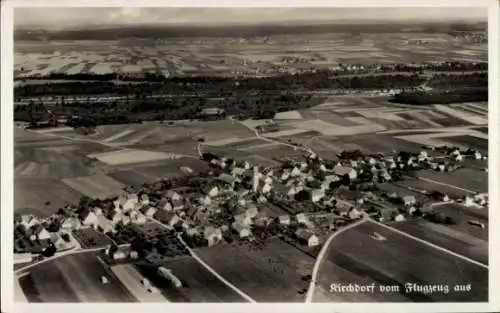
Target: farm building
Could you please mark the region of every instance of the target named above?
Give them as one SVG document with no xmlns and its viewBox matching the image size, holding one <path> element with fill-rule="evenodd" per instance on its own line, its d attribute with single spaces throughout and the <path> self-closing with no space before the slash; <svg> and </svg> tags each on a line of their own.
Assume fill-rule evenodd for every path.
<svg viewBox="0 0 500 313">
<path fill-rule="evenodd" d="M 29 229 L 34 226 L 40 223 L 40 220 L 34 216 L 32 215 L 22 215 L 21 218 L 21 224 L 25 226 L 26 229 Z"/>
<path fill-rule="evenodd" d="M 182 287 L 182 283 L 180 279 L 173 274 L 172 270 L 164 268 L 165 267 L 159 267 L 158 269 L 158 273 L 165 278 L 171 282 L 176 288 L 180 288 Z"/>
<path fill-rule="evenodd" d="M 246 238 L 250 236 L 251 232 L 249 228 L 244 225 L 235 222 L 231 225 L 233 230 L 233 231 L 238 234 L 239 238 Z"/>
<path fill-rule="evenodd" d="M 166 193 L 165 197 L 171 201 L 177 200 L 181 200 L 182 197 L 175 191 L 173 190 L 168 190 Z"/>
<path fill-rule="evenodd" d="M 205 238 L 208 242 L 209 247 L 216 245 L 221 239 L 222 241 L 222 232 L 220 228 L 216 228 L 209 226 L 204 228 L 204 236 Z"/>
<path fill-rule="evenodd" d="M 280 128 L 278 124 L 272 123 L 267 123 L 269 124 L 260 125 L 256 127 L 256 130 L 260 133 L 277 132 L 281 129 Z"/>
<path fill-rule="evenodd" d="M 303 213 L 300 213 L 295 216 L 298 224 L 300 224 L 304 225 L 309 228 L 313 226 L 313 225 L 309 218 Z"/>
<path fill-rule="evenodd" d="M 410 206 L 416 204 L 417 201 L 416 200 L 415 196 L 405 196 L 403 197 L 402 198 L 403 204 L 406 206 Z"/>
<path fill-rule="evenodd" d="M 245 213 L 242 213 L 234 215 L 235 222 L 242 225 L 246 225 L 247 226 L 252 224 L 252 217 L 248 215 Z"/>
<path fill-rule="evenodd" d="M 319 245 L 319 238 L 311 232 L 303 229 L 300 229 L 295 232 L 295 234 L 297 238 L 301 243 L 306 244 L 310 247 L 314 247 Z"/>
<path fill-rule="evenodd" d="M 338 175 L 336 176 L 341 176 L 348 175 L 351 180 L 353 180 L 357 178 L 357 171 L 350 167 L 340 166 L 335 166 L 333 169 L 334 174 Z"/>
<path fill-rule="evenodd" d="M 73 217 L 69 217 L 65 219 L 61 226 L 61 228 L 66 229 L 76 229 L 80 228 L 81 224 L 79 220 L 77 218 Z"/>
<path fill-rule="evenodd" d="M 282 215 L 278 217 L 279 223 L 282 225 L 290 225 L 291 219 L 289 215 Z"/>
<path fill-rule="evenodd" d="M 31 228 L 32 236 L 32 240 L 37 240 L 35 239 L 42 240 L 47 240 L 51 238 L 51 236 L 49 232 L 40 224 L 37 224 Z"/>
</svg>

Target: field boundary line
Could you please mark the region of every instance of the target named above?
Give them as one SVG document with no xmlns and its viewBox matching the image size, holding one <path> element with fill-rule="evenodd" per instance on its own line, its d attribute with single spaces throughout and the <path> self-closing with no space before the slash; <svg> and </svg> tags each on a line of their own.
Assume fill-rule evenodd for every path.
<svg viewBox="0 0 500 313">
<path fill-rule="evenodd" d="M 369 221 L 375 224 L 392 231 L 406 237 L 431 247 L 438 250 L 449 254 L 458 258 L 486 269 L 489 269 L 488 265 L 486 265 L 480 262 L 447 249 L 427 241 L 392 227 L 376 221 L 370 218 Z"/>
<path fill-rule="evenodd" d="M 363 223 L 367 221 L 366 216 L 364 218 L 333 233 L 327 240 L 324 244 L 317 258 L 313 269 L 312 276 L 309 286 L 305 301 L 307 303 L 311 303 L 313 299 L 314 294 L 314 290 L 317 282 L 317 278 L 320 266 L 327 251 L 329 246 L 335 237 L 342 233 Z"/>
<path fill-rule="evenodd" d="M 52 261 L 61 257 L 70 255 L 83 253 L 88 252 L 92 252 L 101 250 L 105 249 L 103 247 L 99 247 L 97 248 L 93 248 L 74 250 L 69 250 L 48 258 L 46 258 L 40 261 L 15 270 L 14 273 L 16 274 L 34 267 L 47 262 Z"/>
<path fill-rule="evenodd" d="M 211 267 L 200 258 L 186 243 L 180 236 L 177 236 L 178 239 L 187 250 L 192 258 L 194 259 L 207 270 L 222 282 L 246 300 L 251 303 L 256 303 L 256 301 L 238 288 L 224 278 L 219 274 Z M 169 228 L 165 224 L 159 221 L 154 218 L 149 218 L 149 220 L 162 226 L 165 228 Z"/>
<path fill-rule="evenodd" d="M 478 193 L 478 192 L 468 189 L 460 187 L 442 182 L 436 181 L 435 180 L 419 176 L 418 179 L 422 180 L 436 184 L 446 186 L 455 189 L 460 190 L 474 194 Z"/>
</svg>

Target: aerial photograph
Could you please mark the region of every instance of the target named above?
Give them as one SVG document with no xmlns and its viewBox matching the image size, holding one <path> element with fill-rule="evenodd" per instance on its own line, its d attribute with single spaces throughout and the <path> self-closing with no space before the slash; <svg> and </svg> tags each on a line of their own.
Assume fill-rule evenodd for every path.
<svg viewBox="0 0 500 313">
<path fill-rule="evenodd" d="M 14 205 L 13 216 L 14 294 L 16 303 L 209 303 L 488 302 L 488 18 L 487 7 L 51 7 L 14 8 Z"/>
</svg>

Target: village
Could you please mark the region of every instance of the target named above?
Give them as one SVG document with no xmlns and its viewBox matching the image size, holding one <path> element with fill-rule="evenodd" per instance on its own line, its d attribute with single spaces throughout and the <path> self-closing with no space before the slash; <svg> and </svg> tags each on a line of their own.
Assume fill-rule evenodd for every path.
<svg viewBox="0 0 500 313">
<path fill-rule="evenodd" d="M 453 223 L 451 218 L 432 208 L 435 203 L 458 202 L 465 206 L 481 209 L 488 206 L 488 194 L 480 194 L 454 199 L 442 192 L 412 189 L 419 197 L 380 190 L 377 186 L 390 182 L 395 183 L 409 178 L 418 170 L 455 171 L 465 159 L 482 160 L 488 158 L 474 149 L 461 150 L 454 147 L 423 147 L 418 155 L 402 151 L 391 155 L 365 155 L 359 151 L 345 151 L 338 156 L 338 161 L 324 160 L 312 152 L 300 159 L 284 159 L 278 168 L 265 168 L 243 160 L 236 160 L 203 152 L 202 159 L 210 163 L 210 171 L 127 188 L 118 196 L 102 199 L 82 198 L 77 205 L 69 205 L 47 219 L 41 219 L 31 215 L 15 215 L 15 263 L 24 263 L 76 249 L 107 249 L 111 260 L 144 259 L 152 263 L 187 254 L 189 248 L 206 247 L 234 243 L 249 243 L 249 249 L 264 245 L 267 238 L 278 237 L 306 252 L 315 255 L 329 234 L 362 218 L 372 218 L 382 222 L 400 222 L 414 218 L 423 218 L 438 223 Z"/>
</svg>

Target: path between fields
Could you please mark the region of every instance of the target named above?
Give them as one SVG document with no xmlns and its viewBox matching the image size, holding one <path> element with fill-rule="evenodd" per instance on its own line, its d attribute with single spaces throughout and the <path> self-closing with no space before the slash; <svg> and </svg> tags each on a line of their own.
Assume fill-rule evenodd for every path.
<svg viewBox="0 0 500 313">
<path fill-rule="evenodd" d="M 334 238 L 345 231 L 355 227 L 367 221 L 369 217 L 365 216 L 362 219 L 341 229 L 338 231 L 333 233 L 327 240 L 324 244 L 317 258 L 313 269 L 312 276 L 307 293 L 305 303 L 311 303 L 313 299 L 315 289 L 317 282 L 317 278 L 320 267 L 324 257 L 325 257 L 329 247 Z"/>
<path fill-rule="evenodd" d="M 442 252 L 444 252 L 465 261 L 471 263 L 488 270 L 489 266 L 482 263 L 462 255 L 449 250 L 440 246 L 436 245 L 432 243 L 414 236 L 390 226 L 372 219 L 369 219 L 369 221 L 377 225 L 411 239 L 436 249 Z"/>
<path fill-rule="evenodd" d="M 60 253 L 48 258 L 46 258 L 40 261 L 15 270 L 14 273 L 16 274 L 34 267 L 47 262 L 52 261 L 61 257 L 74 254 L 97 251 L 104 249 L 103 247 L 100 247 L 96 248 L 89 248 L 74 250 L 70 250 L 63 252 Z"/>
<path fill-rule="evenodd" d="M 257 130 L 250 126 L 245 124 L 238 120 L 237 119 L 236 122 L 237 122 L 247 128 L 254 133 L 257 138 L 268 142 L 272 142 L 290 147 L 296 150 L 301 150 L 308 153 L 314 152 L 311 148 L 307 147 L 303 147 L 290 144 L 287 143 L 276 139 L 274 139 L 267 137 L 261 135 Z M 232 117 L 230 119 L 233 121 L 235 121 Z"/>
<path fill-rule="evenodd" d="M 418 179 L 422 180 L 436 184 L 446 186 L 455 189 L 463 191 L 474 194 L 478 193 L 478 192 L 468 189 L 460 187 L 442 182 L 437 181 L 427 178 L 422 177 L 418 177 Z"/>
<path fill-rule="evenodd" d="M 178 237 L 179 240 L 188 251 L 193 259 L 194 259 L 207 270 L 222 282 L 247 301 L 251 303 L 256 303 L 256 301 L 241 290 L 228 281 L 220 275 L 209 265 L 202 260 L 184 241 L 179 235 Z M 149 220 L 160 225 L 165 228 L 171 229 L 170 227 L 155 219 L 150 217 Z"/>
</svg>

